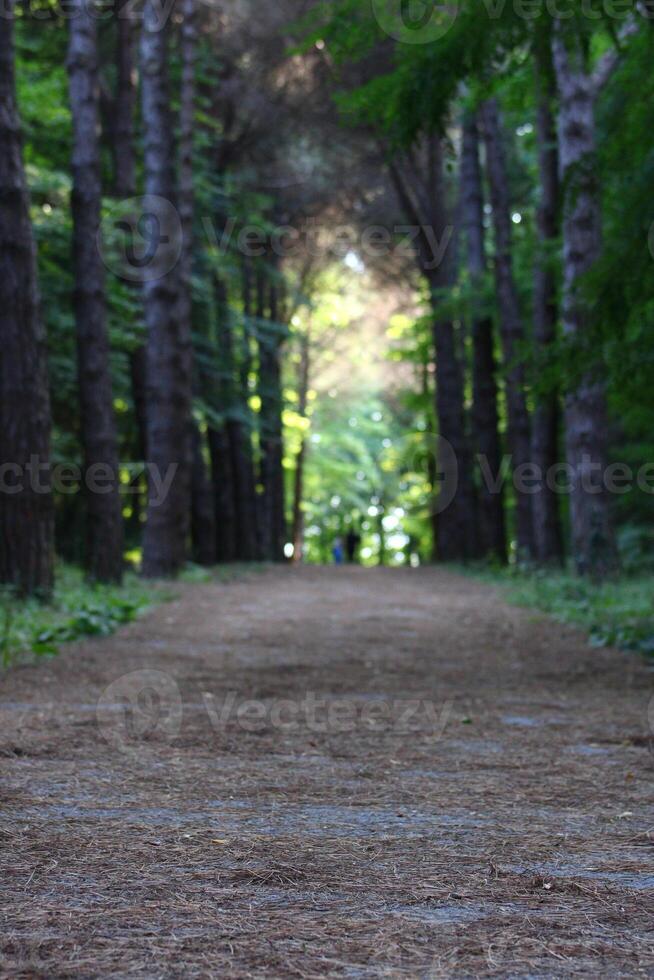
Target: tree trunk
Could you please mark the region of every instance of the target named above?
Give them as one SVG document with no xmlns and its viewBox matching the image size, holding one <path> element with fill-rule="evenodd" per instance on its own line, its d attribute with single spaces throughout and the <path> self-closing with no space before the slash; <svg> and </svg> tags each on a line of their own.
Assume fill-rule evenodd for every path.
<svg viewBox="0 0 654 980">
<path fill-rule="evenodd" d="M 215 507 L 211 481 L 208 474 L 203 451 L 204 441 L 198 425 L 192 424 L 192 520 L 191 529 L 193 562 L 205 566 L 212 566 L 216 560 Z"/>
<path fill-rule="evenodd" d="M 218 325 L 217 336 L 219 369 L 221 374 L 220 391 L 220 411 L 224 413 L 230 457 L 230 467 L 233 489 L 233 503 L 235 526 L 235 559 L 249 563 L 259 558 L 257 526 L 257 503 L 250 435 L 244 422 L 247 398 L 240 390 L 241 378 L 236 369 L 233 338 L 233 323 L 224 282 L 216 277 L 215 283 L 216 303 L 218 314 Z"/>
<path fill-rule="evenodd" d="M 300 447 L 295 459 L 292 536 L 294 562 L 300 563 L 303 557 L 304 539 L 304 513 L 302 508 L 304 492 L 304 470 L 307 452 L 307 440 L 302 432 Z M 310 370 L 310 335 L 307 331 L 300 338 L 301 345 L 298 384 L 298 414 L 301 419 L 305 419 L 307 414 Z"/>
<path fill-rule="evenodd" d="M 118 0 L 116 5 L 117 21 L 117 40 L 115 64 L 116 68 L 116 91 L 113 109 L 114 122 L 112 136 L 112 147 L 114 166 L 114 193 L 117 198 L 128 198 L 134 195 L 136 190 L 136 175 L 134 145 L 134 120 L 136 101 L 134 54 L 134 36 L 131 4 L 126 0 Z"/>
<path fill-rule="evenodd" d="M 436 434 L 434 422 L 434 414 L 435 398 L 430 381 L 430 362 L 421 364 L 422 392 L 427 406 L 431 400 L 431 406 L 425 410 L 425 432 L 426 474 L 428 483 L 430 500 L 435 501 L 438 489 L 438 468 L 434 448 L 436 441 Z M 430 557 L 433 562 L 438 561 L 438 515 L 431 506 L 429 516 L 429 522 L 431 533 L 431 553 Z"/>
<path fill-rule="evenodd" d="M 195 463 L 193 455 L 193 423 L 190 410 L 193 370 L 192 325 L 193 226 L 194 220 L 194 158 L 195 100 L 196 94 L 195 69 L 197 36 L 195 0 L 181 0 L 180 9 L 182 18 L 180 51 L 181 59 L 181 78 L 179 130 L 178 179 L 179 183 L 178 206 L 182 236 L 182 245 L 178 271 L 178 298 L 177 315 L 181 360 L 185 386 L 189 393 L 188 433 L 185 445 L 187 456 L 182 475 L 192 482 Z M 195 499 L 190 486 L 183 488 L 188 502 L 186 521 L 192 521 L 192 506 Z M 184 534 L 188 539 L 188 525 Z"/>
<path fill-rule="evenodd" d="M 430 295 L 433 311 L 433 340 L 436 359 L 436 413 L 440 439 L 437 463 L 440 492 L 433 504 L 437 513 L 437 554 L 440 561 L 465 560 L 475 552 L 476 521 L 465 420 L 463 371 L 458 355 L 453 321 L 440 317 L 441 291 L 452 285 L 453 256 L 447 248 L 436 262 L 432 242 L 424 233 L 428 230 L 442 246 L 448 233 L 443 153 L 440 138 L 433 137 L 428 148 L 427 178 L 421 180 L 414 164 L 410 169 L 414 178 L 411 182 L 408 167 L 403 174 L 398 164 L 391 165 L 391 172 L 399 199 L 409 220 L 415 222 L 421 230 L 417 244 L 419 265 L 430 286 Z"/>
<path fill-rule="evenodd" d="M 143 550 L 143 572 L 146 577 L 171 577 L 177 574 L 185 562 L 189 507 L 188 454 L 187 450 L 191 396 L 185 344 L 179 328 L 178 313 L 179 290 L 178 276 L 171 264 L 171 249 L 179 255 L 179 230 L 176 225 L 173 139 L 167 75 L 169 22 L 162 26 L 159 22 L 160 7 L 154 0 L 145 0 L 141 40 L 142 111 L 144 135 L 144 154 L 148 217 L 158 230 L 157 249 L 144 281 L 145 318 L 147 329 L 147 436 L 148 462 L 161 480 L 172 477 L 170 488 L 160 500 L 151 481 Z"/>
<path fill-rule="evenodd" d="M 147 367 L 146 348 L 138 347 L 129 354 L 130 382 L 136 426 L 138 460 L 143 461 L 147 460 L 147 386 L 146 377 Z"/>
<path fill-rule="evenodd" d="M 453 450 L 437 451 L 437 480 L 441 481 L 441 492 L 444 496 L 436 500 L 437 512 L 438 557 L 440 561 L 463 561 L 474 556 L 476 549 L 474 543 L 476 526 L 470 477 L 470 461 L 465 429 L 462 367 L 457 355 L 454 325 L 450 318 L 442 320 L 437 313 L 441 299 L 438 294 L 444 285 L 442 276 L 438 275 L 431 280 L 432 303 L 434 311 L 433 335 L 436 354 L 436 408 L 440 440 L 445 440 Z M 456 488 L 453 502 L 446 504 L 451 488 Z M 444 448 L 439 440 L 440 450 Z"/>
<path fill-rule="evenodd" d="M 493 474 L 498 474 L 501 464 L 501 442 L 499 434 L 493 321 L 484 309 L 483 293 L 486 268 L 485 235 L 483 220 L 483 192 L 479 154 L 479 136 L 476 114 L 468 114 L 464 120 L 461 169 L 462 218 L 466 231 L 468 264 L 472 297 L 473 387 L 473 428 L 476 450 Z M 494 557 L 504 563 L 507 557 L 503 490 L 495 491 L 482 479 L 478 497 L 480 552 L 483 557 Z"/>
<path fill-rule="evenodd" d="M 236 556 L 239 561 L 250 562 L 258 560 L 260 554 L 257 530 L 257 511 L 256 490 L 249 435 L 239 418 L 230 418 L 227 424 L 234 484 L 237 537 L 236 542 Z"/>
<path fill-rule="evenodd" d="M 378 505 L 377 524 L 377 531 L 379 539 L 378 566 L 384 567 L 387 563 L 386 535 L 384 525 L 385 510 L 381 500 Z"/>
<path fill-rule="evenodd" d="M 501 123 L 497 101 L 493 98 L 485 102 L 481 109 L 495 236 L 495 273 L 505 370 L 509 449 L 512 455 L 513 470 L 519 473 L 531 460 L 530 423 L 525 392 L 525 373 L 520 350 L 525 341 L 524 329 L 513 271 L 510 197 Z M 534 553 L 531 495 L 515 490 L 517 551 L 520 557 L 531 558 Z"/>
<path fill-rule="evenodd" d="M 242 548 L 242 561 L 258 561 L 261 557 L 261 535 L 259 502 L 257 493 L 253 445 L 254 417 L 249 404 L 250 386 L 250 378 L 252 371 L 252 330 L 250 320 L 252 316 L 252 294 L 250 268 L 246 258 L 243 269 L 242 293 L 244 314 L 240 344 L 239 368 L 237 375 L 239 384 L 237 398 L 240 421 L 241 443 L 240 453 L 242 474 L 239 482 L 244 488 L 246 506 L 243 521 Z"/>
<path fill-rule="evenodd" d="M 535 270 L 534 291 L 534 338 L 536 349 L 536 363 L 541 362 L 555 341 L 558 316 L 556 278 L 551 259 L 552 246 L 559 235 L 559 193 L 557 140 L 552 108 L 554 96 L 554 83 L 550 52 L 537 42 L 535 46 L 537 99 L 536 120 L 541 198 L 537 213 L 537 223 L 539 254 Z M 557 391 L 549 391 L 536 399 L 532 422 L 532 458 L 543 477 L 532 500 L 534 531 L 535 557 L 541 563 L 561 563 L 563 559 L 563 545 L 558 496 L 548 484 L 547 476 L 559 461 L 559 401 Z"/>
<path fill-rule="evenodd" d="M 72 189 L 74 304 L 76 327 L 81 436 L 85 472 L 86 536 L 85 565 L 90 578 L 102 582 L 121 582 L 123 568 L 123 529 L 121 500 L 119 490 L 119 457 L 113 403 L 106 315 L 104 270 L 97 242 L 101 211 L 101 174 L 99 132 L 100 127 L 96 20 L 87 10 L 82 0 L 76 0 L 69 24 L 68 70 L 73 128 Z"/>
<path fill-rule="evenodd" d="M 259 392 L 261 400 L 261 429 L 260 433 L 261 451 L 261 480 L 263 487 L 263 509 L 264 557 L 269 561 L 280 562 L 284 560 L 285 528 L 282 419 L 283 406 L 280 359 L 282 342 L 276 286 L 271 285 L 269 318 L 265 327 L 260 326 L 259 350 L 260 354 L 259 375 Z"/>
<path fill-rule="evenodd" d="M 560 104 L 558 124 L 560 176 L 564 190 L 563 213 L 563 327 L 565 335 L 572 340 L 583 339 L 588 329 L 591 312 L 582 292 L 581 280 L 601 253 L 601 218 L 599 190 L 597 181 L 594 106 L 594 91 L 579 43 L 569 51 L 557 29 L 553 49 Z M 570 518 L 573 556 L 579 573 L 603 576 L 614 570 L 618 562 L 610 511 L 609 497 L 603 485 L 607 454 L 607 421 L 605 391 L 603 383 L 588 374 L 566 396 L 565 409 L 567 461 L 573 475 L 573 488 L 570 501 Z"/>
<path fill-rule="evenodd" d="M 234 486 L 229 439 L 225 425 L 218 427 L 210 427 L 208 433 L 209 448 L 211 460 L 211 476 L 214 500 L 216 561 L 220 563 L 234 562 L 236 558 L 236 519 Z"/>
<path fill-rule="evenodd" d="M 442 492 L 447 500 L 450 487 L 454 488 L 454 499 L 445 509 L 438 505 L 438 556 L 441 561 L 464 561 L 476 555 L 478 537 L 475 516 L 469 445 L 466 432 L 464 383 L 463 368 L 458 352 L 454 323 L 451 318 L 444 319 L 438 314 L 442 300 L 441 291 L 452 286 L 455 278 L 455 256 L 449 248 L 434 271 L 428 274 L 434 315 L 433 334 L 436 359 L 436 412 L 440 437 L 449 443 L 454 453 L 442 452 L 437 460 Z M 446 203 L 443 150 L 440 140 L 433 140 L 431 155 L 431 188 L 433 221 L 432 226 L 439 243 L 447 232 L 449 220 Z M 455 471 L 449 472 L 454 463 Z"/>
<path fill-rule="evenodd" d="M 0 584 L 13 586 L 20 595 L 37 594 L 47 598 L 53 586 L 53 510 L 49 471 L 51 417 L 48 387 L 45 333 L 40 319 L 34 245 L 29 215 L 29 202 L 23 166 L 19 121 L 15 95 L 13 30 L 13 13 L 10 9 L 0 32 L 0 337 L 0 461 L 3 465 L 4 487 L 0 488 Z M 25 470 L 32 463 L 32 474 Z"/>
<path fill-rule="evenodd" d="M 111 135 L 114 170 L 114 196 L 119 199 L 128 199 L 136 195 L 136 160 L 134 136 L 134 120 L 136 105 L 135 68 L 134 59 L 134 33 L 129 0 L 117 0 L 117 38 L 115 55 L 116 85 L 112 110 L 114 121 Z M 139 461 L 146 461 L 147 425 L 146 402 L 146 346 L 140 346 L 129 352 L 130 380 L 136 430 Z"/>
</svg>

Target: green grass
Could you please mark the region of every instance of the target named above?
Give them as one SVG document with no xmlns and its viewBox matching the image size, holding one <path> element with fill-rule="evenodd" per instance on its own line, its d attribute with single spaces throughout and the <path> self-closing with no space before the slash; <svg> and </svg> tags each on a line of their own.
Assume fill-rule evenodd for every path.
<svg viewBox="0 0 654 980">
<path fill-rule="evenodd" d="M 46 604 L 35 599 L 18 601 L 9 590 L 0 590 L 0 667 L 6 668 L 18 660 L 28 657 L 50 657 L 57 654 L 62 644 L 87 636 L 107 637 L 123 624 L 132 621 L 147 609 L 176 597 L 174 582 L 146 582 L 134 572 L 127 573 L 121 586 L 94 585 L 87 582 L 81 569 L 60 564 L 56 571 L 56 583 L 52 601 Z M 245 573 L 264 567 L 259 565 L 233 565 L 211 569 L 189 564 L 180 577 L 181 582 L 195 584 L 232 581 Z"/>
<path fill-rule="evenodd" d="M 133 573 L 128 573 L 122 586 L 93 585 L 86 582 L 82 570 L 69 566 L 57 567 L 55 591 L 51 602 L 44 604 L 35 599 L 16 600 L 7 589 L 0 594 L 0 664 L 5 667 L 28 654 L 44 657 L 56 655 L 61 644 L 86 636 L 108 636 L 124 623 L 132 621 L 141 612 L 151 606 L 173 597 L 170 591 L 143 581 Z"/>
<path fill-rule="evenodd" d="M 473 570 L 472 574 L 501 587 L 509 601 L 517 605 L 538 609 L 553 616 L 558 621 L 580 627 L 588 633 L 591 644 L 598 647 L 611 645 L 626 650 L 636 651 L 648 656 L 654 656 L 654 575 L 626 576 L 599 585 L 570 573 L 525 569 L 518 566 L 503 570 Z"/>
</svg>

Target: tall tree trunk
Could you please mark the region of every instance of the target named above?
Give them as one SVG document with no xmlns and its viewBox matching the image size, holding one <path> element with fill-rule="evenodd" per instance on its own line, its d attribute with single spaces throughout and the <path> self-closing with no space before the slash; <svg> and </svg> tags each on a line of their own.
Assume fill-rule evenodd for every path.
<svg viewBox="0 0 654 980">
<path fill-rule="evenodd" d="M 85 472 L 86 538 L 85 565 L 90 578 L 102 582 L 121 582 L 123 567 L 123 533 L 122 510 L 119 488 L 119 457 L 113 403 L 106 318 L 104 270 L 97 244 L 102 195 L 99 132 L 100 127 L 96 20 L 88 11 L 83 0 L 75 0 L 69 31 L 68 70 L 73 127 L 72 192 L 74 292 L 81 433 Z"/>
<path fill-rule="evenodd" d="M 530 424 L 525 389 L 525 372 L 519 348 L 525 341 L 525 333 L 513 271 L 510 196 L 501 122 L 497 100 L 493 98 L 482 104 L 481 115 L 485 143 L 495 236 L 495 250 L 494 263 L 505 371 L 508 424 L 508 440 L 514 471 L 524 472 L 520 469 L 531 462 Z M 515 490 L 517 551 L 521 557 L 531 558 L 534 553 L 531 495 Z"/>
<path fill-rule="evenodd" d="M 381 567 L 385 566 L 387 562 L 386 534 L 383 522 L 385 515 L 385 509 L 381 499 L 378 505 L 377 522 L 377 530 L 379 541 L 378 564 Z"/>
<path fill-rule="evenodd" d="M 227 427 L 231 455 L 234 484 L 237 535 L 236 544 L 236 556 L 238 560 L 246 562 L 256 561 L 259 557 L 259 550 L 257 530 L 257 513 L 256 490 L 248 432 L 244 428 L 241 419 L 233 417 L 228 420 Z"/>
<path fill-rule="evenodd" d="M 443 319 L 440 313 L 443 290 L 451 288 L 456 280 L 456 263 L 455 244 L 452 240 L 434 271 L 428 273 L 434 317 L 432 329 L 436 359 L 436 412 L 440 438 L 447 440 L 453 452 L 440 452 L 437 462 L 441 487 L 447 501 L 451 487 L 454 493 L 453 501 L 442 510 L 442 505 L 437 508 L 438 556 L 441 561 L 467 560 L 478 553 L 478 533 L 474 503 L 470 451 L 466 428 L 463 363 L 460 359 L 454 322 L 450 317 Z M 439 242 L 443 243 L 451 225 L 451 216 L 447 210 L 443 147 L 439 138 L 430 141 L 430 167 L 431 177 L 429 189 L 433 219 L 432 227 Z M 456 472 L 449 473 L 453 461 Z"/>
<path fill-rule="evenodd" d="M 502 455 L 498 421 L 497 389 L 493 321 L 484 308 L 483 291 L 486 268 L 485 235 L 483 220 L 483 190 L 479 157 L 479 137 L 476 113 L 468 113 L 464 119 L 461 170 L 462 218 L 466 231 L 468 264 L 472 295 L 473 389 L 473 428 L 476 451 L 493 474 L 499 473 Z M 493 556 L 504 563 L 507 556 L 503 490 L 494 491 L 483 478 L 478 495 L 480 550 L 484 557 Z"/>
<path fill-rule="evenodd" d="M 112 147 L 114 166 L 114 193 L 117 198 L 128 198 L 136 193 L 136 174 L 134 144 L 134 119 L 136 104 L 136 98 L 134 54 L 134 36 L 132 16 L 132 7 L 128 0 L 117 0 L 116 6 L 117 22 L 117 34 L 115 63 L 116 69 L 116 86 L 113 110 L 114 122 L 112 136 Z"/>
<path fill-rule="evenodd" d="M 433 447 L 436 443 L 436 434 L 434 422 L 434 414 L 435 398 L 430 381 L 430 364 L 429 360 L 421 365 L 422 392 L 427 406 L 431 400 L 431 406 L 425 410 L 426 472 L 428 483 L 430 500 L 435 501 L 438 489 L 438 466 Z M 429 520 L 431 532 L 431 552 L 430 557 L 432 561 L 438 561 L 438 515 L 433 507 L 430 507 Z"/>
<path fill-rule="evenodd" d="M 252 371 L 252 294 L 251 271 L 246 258 L 243 269 L 242 293 L 244 313 L 240 343 L 237 378 L 238 382 L 237 404 L 240 434 L 240 440 L 234 439 L 237 455 L 240 460 L 240 471 L 239 483 L 243 489 L 244 511 L 242 519 L 242 532 L 240 536 L 240 559 L 246 561 L 258 561 L 261 557 L 261 542 L 260 511 L 257 493 L 253 446 L 254 417 L 249 403 L 250 389 L 250 378 Z"/>
<path fill-rule="evenodd" d="M 225 327 L 222 319 L 229 313 L 223 304 L 224 294 L 219 280 L 215 281 L 215 295 L 217 307 L 214 338 L 206 340 L 206 349 L 203 357 L 198 357 L 196 363 L 200 391 L 212 410 L 209 416 L 207 437 L 211 467 L 210 478 L 214 526 L 213 549 L 216 561 L 221 564 L 235 561 L 237 556 L 236 537 L 237 533 L 235 504 L 236 498 L 232 465 L 232 456 L 227 424 L 230 375 L 225 363 L 226 359 L 223 341 Z"/>
<path fill-rule="evenodd" d="M 541 197 L 537 214 L 539 254 L 535 270 L 534 291 L 534 339 L 536 347 L 536 363 L 541 362 L 555 341 L 558 316 L 556 276 L 552 264 L 552 247 L 559 234 L 559 191 L 557 138 L 552 106 L 555 95 L 553 71 L 547 38 L 544 47 L 538 40 L 535 45 L 537 101 L 536 119 Z M 547 475 L 559 461 L 559 401 L 557 391 L 549 391 L 536 399 L 532 422 L 532 459 L 543 475 L 532 501 L 532 513 L 534 528 L 535 557 L 542 563 L 563 561 L 563 541 L 558 497 L 548 483 Z"/>
<path fill-rule="evenodd" d="M 235 559 L 246 562 L 256 561 L 259 556 L 257 525 L 257 511 L 256 490 L 252 460 L 250 435 L 245 426 L 244 419 L 248 396 L 240 391 L 241 381 L 240 373 L 236 371 L 233 336 L 234 326 L 224 282 L 216 276 L 215 284 L 216 302 L 218 314 L 218 329 L 217 334 L 218 356 L 221 373 L 221 409 L 224 413 L 230 456 L 230 464 L 233 486 L 235 530 Z"/>
<path fill-rule="evenodd" d="M 293 496 L 293 510 L 292 537 L 294 562 L 300 563 L 303 557 L 304 541 L 304 514 L 303 509 L 304 483 L 304 471 L 307 453 L 307 442 L 304 432 L 302 432 L 300 446 L 295 458 L 295 466 Z M 307 413 L 310 371 L 310 333 L 307 331 L 300 336 L 300 360 L 298 382 L 298 414 L 301 419 L 306 419 Z"/>
<path fill-rule="evenodd" d="M 178 175 L 179 184 L 178 205 L 182 235 L 182 247 L 178 269 L 179 287 L 177 314 L 181 360 L 185 386 L 189 392 L 189 401 L 192 388 L 193 365 L 192 330 L 192 314 L 193 232 L 195 199 L 194 190 L 194 139 L 196 90 L 195 71 L 197 35 L 195 0 L 181 0 L 180 7 L 182 17 L 180 50 L 181 60 L 181 89 L 180 93 Z M 192 483 L 183 491 L 187 495 L 188 507 L 185 520 L 192 522 L 192 503 L 198 499 L 192 492 L 193 471 L 197 461 L 193 455 L 193 423 L 190 410 L 187 421 L 188 433 L 185 446 L 187 457 L 183 470 L 183 476 Z M 188 524 L 184 535 L 188 537 Z M 194 515 L 197 527 L 198 515 Z"/>
<path fill-rule="evenodd" d="M 116 6 L 117 20 L 117 31 L 115 57 L 116 85 L 112 109 L 113 123 L 111 138 L 114 169 L 114 196 L 119 199 L 128 199 L 136 195 L 136 160 L 134 130 L 134 121 L 136 105 L 135 68 L 135 48 L 133 24 L 129 0 L 117 0 Z M 146 459 L 147 425 L 146 402 L 146 353 L 145 346 L 140 345 L 129 353 L 130 380 L 139 457 L 142 462 Z"/>
<path fill-rule="evenodd" d="M 138 460 L 143 461 L 147 460 L 147 384 L 146 380 L 147 364 L 146 347 L 138 347 L 129 355 L 130 381 L 136 425 Z"/>
<path fill-rule="evenodd" d="M 563 266 L 564 270 L 563 319 L 564 334 L 572 340 L 583 339 L 588 330 L 591 312 L 582 291 L 582 279 L 601 253 L 601 213 L 597 175 L 593 85 L 586 66 L 581 44 L 577 41 L 567 49 L 562 28 L 559 34 L 557 26 L 553 46 L 554 59 L 560 102 L 558 133 L 559 143 L 560 178 L 564 189 L 563 214 Z M 570 501 L 570 517 L 573 556 L 579 573 L 602 576 L 611 572 L 618 564 L 610 510 L 609 497 L 603 485 L 607 454 L 607 416 L 604 384 L 589 374 L 566 396 L 565 411 L 567 461 L 573 475 L 573 488 Z"/>
<path fill-rule="evenodd" d="M 45 335 L 39 312 L 35 251 L 29 214 L 29 201 L 23 166 L 20 129 L 15 93 L 13 32 L 13 13 L 11 9 L 0 30 L 0 338 L 0 460 L 6 469 L 5 486 L 0 491 L 0 583 L 12 586 L 21 594 L 49 596 L 53 583 L 53 507 L 49 472 L 51 419 L 48 386 Z M 32 464 L 31 476 L 25 469 Z"/>
<path fill-rule="evenodd" d="M 448 246 L 448 221 L 442 144 L 439 138 L 433 137 L 429 143 L 426 179 L 421 179 L 414 164 L 403 169 L 397 164 L 391 164 L 391 173 L 400 202 L 409 220 L 415 222 L 421 231 L 418 241 L 418 263 L 429 285 L 433 316 L 433 340 L 436 359 L 436 413 L 440 439 L 437 463 L 441 485 L 439 496 L 434 502 L 437 513 L 437 554 L 440 561 L 465 560 L 474 553 L 476 528 L 469 448 L 466 436 L 463 369 L 458 356 L 454 325 L 451 319 L 441 317 L 442 290 L 452 285 L 454 261 Z M 439 258 L 433 254 L 434 241 L 425 232 L 430 232 L 441 247 L 442 253 Z"/>
<path fill-rule="evenodd" d="M 261 404 L 261 480 L 263 487 L 264 543 L 264 557 L 269 561 L 280 562 L 284 560 L 285 528 L 282 419 L 283 403 L 281 381 L 281 366 L 280 362 L 282 342 L 278 303 L 277 288 L 273 282 L 270 291 L 270 314 L 266 328 L 260 329 L 259 350 L 260 354 L 259 381 Z"/>
<path fill-rule="evenodd" d="M 143 549 L 143 572 L 146 577 L 169 577 L 177 574 L 185 562 L 189 507 L 188 451 L 190 404 L 190 384 L 184 339 L 180 334 L 178 315 L 179 288 L 176 270 L 170 271 L 170 249 L 179 248 L 179 232 L 175 225 L 175 186 L 173 140 L 167 71 L 169 24 L 159 24 L 160 7 L 154 0 L 145 0 L 141 39 L 142 112 L 144 135 L 145 182 L 150 221 L 159 229 L 158 247 L 144 284 L 145 316 L 147 331 L 147 436 L 148 462 L 161 479 L 173 477 L 170 488 L 160 501 L 151 482 Z"/>
<path fill-rule="evenodd" d="M 193 561 L 204 566 L 212 566 L 216 560 L 215 505 L 214 495 L 204 458 L 204 441 L 198 425 L 192 424 L 192 519 L 191 532 Z"/>
<path fill-rule="evenodd" d="M 437 553 L 440 561 L 465 560 L 475 555 L 474 534 L 476 528 L 470 472 L 470 460 L 465 428 L 462 366 L 457 354 L 454 324 L 450 318 L 443 319 L 437 314 L 442 299 L 439 294 L 445 285 L 444 276 L 438 274 L 430 279 L 432 302 L 434 313 L 433 334 L 436 357 L 436 410 L 440 439 L 448 442 L 452 452 L 440 442 L 436 460 L 443 498 L 437 501 Z M 447 503 L 452 488 L 456 488 L 452 502 Z"/>
<path fill-rule="evenodd" d="M 209 427 L 208 434 L 209 449 L 211 461 L 211 479 L 213 488 L 215 523 L 215 541 L 216 559 L 219 564 L 236 561 L 236 520 L 234 484 L 229 439 L 226 426 Z"/>
</svg>

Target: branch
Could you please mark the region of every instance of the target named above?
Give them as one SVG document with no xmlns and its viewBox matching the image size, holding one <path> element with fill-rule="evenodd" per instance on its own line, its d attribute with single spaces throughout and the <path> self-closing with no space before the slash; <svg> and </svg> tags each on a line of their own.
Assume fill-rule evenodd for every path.
<svg viewBox="0 0 654 980">
<path fill-rule="evenodd" d="M 594 98 L 598 98 L 604 88 L 617 68 L 622 58 L 623 53 L 621 42 L 638 32 L 639 26 L 634 18 L 630 18 L 623 26 L 619 33 L 614 39 L 615 47 L 600 58 L 592 74 L 591 81 Z"/>
</svg>

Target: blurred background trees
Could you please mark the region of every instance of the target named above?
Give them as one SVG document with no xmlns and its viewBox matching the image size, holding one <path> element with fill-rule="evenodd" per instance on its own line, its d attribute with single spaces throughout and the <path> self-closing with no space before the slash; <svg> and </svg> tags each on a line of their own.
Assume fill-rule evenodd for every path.
<svg viewBox="0 0 654 980">
<path fill-rule="evenodd" d="M 654 234 L 651 62 L 654 32 L 636 5 L 618 21 L 603 13 L 555 22 L 547 12 L 526 20 L 512 4 L 495 11 L 466 0 L 451 23 L 427 44 L 398 40 L 368 2 L 288 0 L 264 9 L 247 0 L 221 6 L 178 0 L 168 16 L 150 1 L 140 13 L 117 0 L 114 8 L 72 18 L 54 4 L 19 6 L 0 38 L 3 208 L 2 398 L 3 460 L 26 462 L 33 451 L 47 462 L 51 406 L 52 463 L 109 466 L 108 493 L 81 497 L 75 486 L 0 499 L 3 548 L 0 578 L 26 591 L 49 591 L 53 558 L 52 510 L 57 554 L 104 582 L 121 576 L 121 553 L 151 576 L 174 576 L 186 562 L 329 561 L 334 538 L 357 529 L 364 563 L 485 560 L 556 564 L 572 559 L 580 573 L 606 575 L 651 537 L 652 473 L 623 493 L 592 492 L 598 468 L 624 462 L 636 471 L 652 460 L 652 345 Z M 566 463 L 578 481 L 575 493 L 555 493 L 538 474 Z M 517 493 L 511 477 L 517 466 L 529 490 Z M 31 235 L 38 246 L 37 276 L 30 258 Z M 47 336 L 49 386 L 40 349 Z M 160 484 L 172 467 L 171 485 L 162 497 Z M 20 164 L 16 112 L 23 132 Z"/>
</svg>

